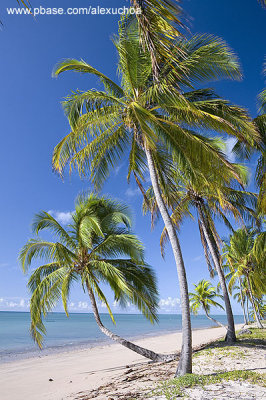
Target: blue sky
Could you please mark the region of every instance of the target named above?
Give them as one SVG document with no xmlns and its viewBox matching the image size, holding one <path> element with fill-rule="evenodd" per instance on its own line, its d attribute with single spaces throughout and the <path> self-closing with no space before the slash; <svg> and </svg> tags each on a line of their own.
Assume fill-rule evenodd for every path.
<svg viewBox="0 0 266 400">
<path fill-rule="evenodd" d="M 118 16 L 38 16 L 35 20 L 30 16 L 8 16 L 5 9 L 16 4 L 15 0 L 1 0 L 0 17 L 4 25 L 0 33 L 1 127 L 1 156 L 0 160 L 1 188 L 0 204 L 1 216 L 0 289 L 0 310 L 27 310 L 28 295 L 26 287 L 27 277 L 23 276 L 17 261 L 18 251 L 31 236 L 30 225 L 34 213 L 40 210 L 53 210 L 55 214 L 66 220 L 73 207 L 74 200 L 79 191 L 91 189 L 88 180 L 81 181 L 77 175 L 66 176 L 64 182 L 52 172 L 51 159 L 53 148 L 68 131 L 68 125 L 59 101 L 72 90 L 78 89 L 100 88 L 99 82 L 92 77 L 69 72 L 57 79 L 52 79 L 51 74 L 54 64 L 65 58 L 81 58 L 116 80 L 116 55 L 110 37 L 117 32 Z M 244 79 L 240 82 L 224 81 L 208 85 L 216 88 L 220 95 L 249 109 L 252 115 L 256 116 L 256 96 L 263 87 L 262 65 L 265 53 L 265 13 L 256 0 L 225 0 L 221 1 L 205 0 L 184 0 L 182 4 L 189 17 L 191 33 L 209 33 L 223 37 L 238 55 L 244 72 Z M 160 256 L 159 241 L 162 224 L 158 223 L 155 230 L 151 233 L 149 216 L 143 217 L 141 210 L 142 199 L 135 186 L 126 184 L 126 161 L 115 169 L 102 192 L 127 202 L 131 206 L 134 216 L 134 229 L 145 244 L 147 262 L 154 267 L 158 275 L 162 312 L 180 312 L 177 276 L 171 250 L 168 246 L 165 261 Z M 181 230 L 180 236 L 190 289 L 200 279 L 209 277 L 201 246 L 196 221 L 185 220 Z M 53 7 L 122 6 L 129 4 L 124 0 L 45 0 L 43 7 Z M 71 296 L 72 311 L 88 311 L 88 298 L 76 287 Z M 239 305 L 233 302 L 234 312 L 240 313 Z M 39 0 L 31 0 L 33 8 L 40 5 Z M 221 236 L 227 232 L 220 226 Z M 254 158 L 249 166 L 254 170 Z"/>
</svg>

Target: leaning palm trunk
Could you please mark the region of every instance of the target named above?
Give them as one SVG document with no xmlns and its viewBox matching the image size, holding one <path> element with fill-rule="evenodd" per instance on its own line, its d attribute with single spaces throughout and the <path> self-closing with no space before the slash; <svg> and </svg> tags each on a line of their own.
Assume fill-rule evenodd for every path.
<svg viewBox="0 0 266 400">
<path fill-rule="evenodd" d="M 224 302 L 225 304 L 227 317 L 228 327 L 225 341 L 226 340 L 229 343 L 235 342 L 236 340 L 234 320 L 230 301 L 226 284 L 225 279 L 220 263 L 220 261 L 215 248 L 208 232 L 205 219 L 202 211 L 201 204 L 198 204 L 197 207 L 198 212 L 201 223 L 202 229 L 212 257 L 219 279 L 223 293 Z"/>
<path fill-rule="evenodd" d="M 176 264 L 180 288 L 182 319 L 182 348 L 177 370 L 176 372 L 176 376 L 192 372 L 192 338 L 190 314 L 189 301 L 188 288 L 185 269 L 181 250 L 178 238 L 170 216 L 161 194 L 157 175 L 150 149 L 149 150 L 145 144 L 145 150 L 151 181 L 155 196 L 156 201 L 167 231 L 172 248 Z"/>
<path fill-rule="evenodd" d="M 243 312 L 244 320 L 245 325 L 249 324 L 248 323 L 246 315 L 244 301 L 242 287 L 242 282 L 240 276 L 239 278 L 239 286 L 240 290 L 241 304 Z"/>
<path fill-rule="evenodd" d="M 251 288 L 250 280 L 248 274 L 247 276 L 247 280 L 248 288 L 250 296 L 250 301 L 251 299 L 252 306 L 254 313 L 258 328 L 263 329 L 263 326 L 259 318 L 255 304 Z"/>
<path fill-rule="evenodd" d="M 227 327 L 221 323 L 220 322 L 209 315 L 207 310 L 204 306 L 203 308 L 204 310 L 207 318 L 219 326 L 225 328 L 227 332 Z"/>
<path fill-rule="evenodd" d="M 106 336 L 110 338 L 114 341 L 135 352 L 151 360 L 156 362 L 171 361 L 177 358 L 177 355 L 173 354 L 169 355 L 158 354 L 150 350 L 146 349 L 126 340 L 115 334 L 105 327 L 102 322 L 99 314 L 96 302 L 93 292 L 87 283 L 87 288 L 89 296 L 91 301 L 93 313 L 97 324 L 100 329 Z"/>
</svg>

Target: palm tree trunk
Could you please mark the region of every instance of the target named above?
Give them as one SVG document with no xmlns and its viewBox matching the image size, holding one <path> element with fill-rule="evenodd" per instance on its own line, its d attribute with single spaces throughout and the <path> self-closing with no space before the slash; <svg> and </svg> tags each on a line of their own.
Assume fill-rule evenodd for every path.
<svg viewBox="0 0 266 400">
<path fill-rule="evenodd" d="M 135 352 L 141 355 L 156 362 L 171 361 L 177 358 L 177 355 L 175 354 L 168 355 L 158 354 L 150 350 L 146 349 L 126 340 L 115 334 L 105 327 L 102 322 L 99 314 L 94 294 L 88 283 L 87 284 L 87 288 L 89 296 L 91 301 L 93 313 L 97 324 L 100 329 L 106 336 L 110 338 L 114 341 Z"/>
<path fill-rule="evenodd" d="M 192 338 L 190 314 L 188 288 L 185 268 L 179 241 L 169 213 L 162 196 L 159 185 L 158 178 L 150 149 L 149 150 L 146 145 L 144 145 L 151 181 L 158 207 L 167 231 L 173 252 L 176 264 L 179 282 L 181 299 L 182 321 L 182 349 L 176 373 L 176 376 L 192 373 Z"/>
<path fill-rule="evenodd" d="M 204 234 L 211 254 L 219 279 L 223 293 L 223 296 L 226 309 L 228 328 L 225 340 L 229 343 L 233 343 L 236 342 L 236 338 L 234 320 L 230 300 L 225 280 L 224 274 L 221 267 L 219 257 L 217 254 L 215 247 L 214 249 L 213 243 L 208 232 L 205 219 L 203 213 L 201 203 L 197 203 L 197 208 L 199 215 L 200 221 L 201 219 L 202 229 Z"/>
<path fill-rule="evenodd" d="M 225 326 L 221 323 L 209 315 L 205 307 L 203 307 L 203 308 L 208 319 L 210 320 L 219 326 L 225 328 L 227 332 L 227 327 Z"/>
<path fill-rule="evenodd" d="M 245 326 L 246 325 L 248 324 L 246 315 L 245 310 L 244 301 L 242 287 L 242 282 L 240 276 L 239 278 L 239 285 L 240 289 L 241 303 L 242 308 L 243 312 Z"/>
<path fill-rule="evenodd" d="M 249 304 L 248 293 L 246 297 L 247 298 L 246 305 L 246 310 L 247 314 L 248 322 L 250 322 L 249 307 Z"/>
<path fill-rule="evenodd" d="M 258 328 L 263 329 L 263 325 L 262 325 L 260 320 L 258 316 L 255 304 L 252 292 L 251 287 L 249 276 L 247 274 L 247 279 L 248 289 L 250 294 L 250 298 L 254 312 L 255 317 L 258 327 Z"/>
</svg>

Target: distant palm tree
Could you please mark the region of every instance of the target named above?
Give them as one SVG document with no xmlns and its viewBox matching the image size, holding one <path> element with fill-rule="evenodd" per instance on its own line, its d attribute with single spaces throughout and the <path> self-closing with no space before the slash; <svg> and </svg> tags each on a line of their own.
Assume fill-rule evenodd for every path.
<svg viewBox="0 0 266 400">
<path fill-rule="evenodd" d="M 19 256 L 24 272 L 27 272 L 34 259 L 44 259 L 47 263 L 37 268 L 32 274 L 29 280 L 28 286 L 32 294 L 30 303 L 31 319 L 31 332 L 34 339 L 41 348 L 43 340 L 43 335 L 46 331 L 42 320 L 61 298 L 67 316 L 68 312 L 67 305 L 71 287 L 74 282 L 79 282 L 84 290 L 89 295 L 95 319 L 101 331 L 111 339 L 140 354 L 155 361 L 167 360 L 174 357 L 161 355 L 136 345 L 124 339 L 113 333 L 103 325 L 98 309 L 95 296 L 106 306 L 113 322 L 115 322 L 111 309 L 105 296 L 100 287 L 100 282 L 108 284 L 114 293 L 115 300 L 124 307 L 128 302 L 134 305 L 152 322 L 156 321 L 157 291 L 155 277 L 150 267 L 145 264 L 144 259 L 143 246 L 136 236 L 132 234 L 130 229 L 131 221 L 128 209 L 123 205 L 106 198 L 91 194 L 79 196 L 76 202 L 75 211 L 72 215 L 72 222 L 65 228 L 48 213 L 42 212 L 36 215 L 33 224 L 33 232 L 37 234 L 42 230 L 46 230 L 55 236 L 57 241 L 51 242 L 38 238 L 29 240 L 21 251 Z"/>
<path fill-rule="evenodd" d="M 195 316 L 201 307 L 203 309 L 208 319 L 209 319 L 216 324 L 227 329 L 224 325 L 209 315 L 211 306 L 220 308 L 224 310 L 223 306 L 214 300 L 216 297 L 222 298 L 222 296 L 215 292 L 215 288 L 210 285 L 212 284 L 208 281 L 203 279 L 198 284 L 194 284 L 195 288 L 193 293 L 189 293 L 190 297 L 190 302 L 191 310 Z"/>
<path fill-rule="evenodd" d="M 240 303 L 242 308 L 244 320 L 245 325 L 249 324 L 248 323 L 247 314 L 246 316 L 245 308 L 246 296 L 245 298 L 241 278 L 239 277 L 239 286 L 235 285 L 233 288 L 234 292 L 233 298 L 239 303 Z"/>
<path fill-rule="evenodd" d="M 193 155 L 197 154 L 202 165 L 209 166 L 216 160 L 230 169 L 230 164 L 212 145 L 212 139 L 204 135 L 211 129 L 235 135 L 245 143 L 254 143 L 257 139 L 257 134 L 252 123 L 244 110 L 218 98 L 214 93 L 207 89 L 193 90 L 195 82 L 222 77 L 235 78 L 240 75 L 237 59 L 222 40 L 209 36 L 196 36 L 187 41 L 183 39 L 177 40 L 176 45 L 187 57 L 180 57 L 179 67 L 174 71 L 166 62 L 160 70 L 159 81 L 153 81 L 153 68 L 149 52 L 145 52 L 139 44 L 139 31 L 131 25 L 131 31 L 120 28 L 120 35 L 114 40 L 119 56 L 118 70 L 121 78 L 121 86 L 82 60 L 66 60 L 58 64 L 54 72 L 55 76 L 70 70 L 92 74 L 99 77 L 104 86 L 104 91 L 96 90 L 76 91 L 67 98 L 63 105 L 72 130 L 55 148 L 53 158 L 53 166 L 61 174 L 69 162 L 71 167 L 76 167 L 81 175 L 89 175 L 96 188 L 101 186 L 109 175 L 111 169 L 125 154 L 129 156 L 128 179 L 133 173 L 139 185 L 148 168 L 158 207 L 169 236 L 174 255 L 178 273 L 180 288 L 183 328 L 183 345 L 177 374 L 190 373 L 192 368 L 191 325 L 190 321 L 188 292 L 185 268 L 179 241 L 167 207 L 162 197 L 159 179 L 161 169 L 159 149 L 163 148 L 170 161 L 174 152 L 187 167 L 193 169 Z"/>
<path fill-rule="evenodd" d="M 244 228 L 236 230 L 233 235 L 230 236 L 230 242 L 224 246 L 224 256 L 228 263 L 228 265 L 232 272 L 229 284 L 232 288 L 237 278 L 244 276 L 247 282 L 248 295 L 251 302 L 258 327 L 263 329 L 263 327 L 260 321 L 256 304 L 256 298 L 261 298 L 266 292 L 266 277 L 265 270 L 266 266 L 265 262 L 266 258 L 266 232 L 257 235 L 255 230 Z"/>
</svg>

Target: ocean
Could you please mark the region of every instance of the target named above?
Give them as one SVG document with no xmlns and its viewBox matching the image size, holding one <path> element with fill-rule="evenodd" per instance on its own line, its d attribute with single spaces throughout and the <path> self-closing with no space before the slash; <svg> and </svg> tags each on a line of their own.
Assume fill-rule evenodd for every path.
<svg viewBox="0 0 266 400">
<path fill-rule="evenodd" d="M 0 361 L 4 362 L 19 358 L 26 358 L 43 354 L 48 354 L 52 351 L 68 351 L 74 348 L 91 347 L 112 342 L 106 336 L 102 334 L 97 325 L 92 314 L 71 313 L 68 319 L 64 313 L 51 313 L 45 320 L 45 324 L 47 331 L 44 344 L 44 348 L 41 352 L 32 339 L 29 332 L 30 324 L 30 314 L 25 312 L 0 312 Z M 101 317 L 104 324 L 114 332 L 123 337 L 129 339 L 136 339 L 142 337 L 153 336 L 180 331 L 181 329 L 181 315 L 171 314 L 163 314 L 159 315 L 159 322 L 153 325 L 146 320 L 142 315 L 132 314 L 115 314 L 116 326 L 113 325 L 108 314 L 102 314 Z M 191 316 L 193 329 L 199 329 L 214 326 L 204 315 Z M 226 325 L 226 315 L 214 315 L 215 318 Z M 235 323 L 243 323 L 243 317 L 239 315 L 235 315 Z"/>
</svg>

